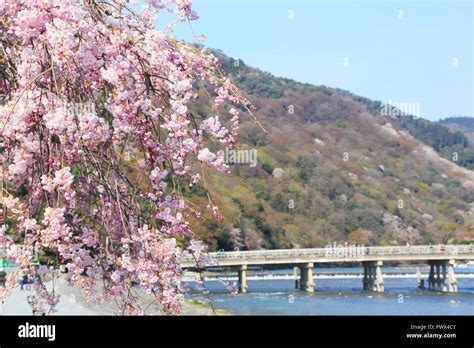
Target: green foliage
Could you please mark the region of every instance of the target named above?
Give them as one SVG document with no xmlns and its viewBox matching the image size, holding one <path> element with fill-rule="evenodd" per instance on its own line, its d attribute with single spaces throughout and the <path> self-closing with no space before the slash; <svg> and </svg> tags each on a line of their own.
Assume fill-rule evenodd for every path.
<svg viewBox="0 0 474 348">
<path fill-rule="evenodd" d="M 349 124 L 348 125 L 348 121 L 344 120 L 339 120 L 337 121 L 336 121 L 335 125 L 337 128 L 341 128 L 343 129 L 347 128 Z"/>
<path fill-rule="evenodd" d="M 346 206 L 347 209 L 350 210 L 350 211 L 355 209 L 358 208 L 357 202 L 353 201 L 349 201 Z"/>
<path fill-rule="evenodd" d="M 207 197 L 207 191 L 203 186 L 198 184 L 199 185 L 194 185 L 190 188 L 189 189 L 189 185 L 182 185 L 184 186 L 182 192 L 183 190 L 183 195 L 187 197 L 192 196 Z"/>
<path fill-rule="evenodd" d="M 80 169 L 79 165 L 75 164 L 73 164 L 70 169 L 71 174 L 77 179 L 82 177 L 81 173 L 79 167 Z"/>
<path fill-rule="evenodd" d="M 416 118 L 412 116 L 403 116 L 398 118 L 398 122 L 403 128 L 407 129 L 410 133 L 423 142 L 438 151 L 440 151 L 444 148 L 453 146 L 454 145 L 460 145 L 465 148 L 468 144 L 467 138 L 462 133 L 458 132 L 453 133 L 446 127 L 420 118 Z"/>
<path fill-rule="evenodd" d="M 295 166 L 298 170 L 298 175 L 299 179 L 305 182 L 312 176 L 312 173 L 315 168 L 318 164 L 317 160 L 313 157 L 306 157 L 299 155 L 295 163 Z"/>
<path fill-rule="evenodd" d="M 270 199 L 270 195 L 269 191 L 265 189 L 260 189 L 262 190 L 257 191 L 255 195 L 257 199 L 263 199 L 268 201 Z"/>
<path fill-rule="evenodd" d="M 19 197 L 24 198 L 28 193 L 28 185 L 27 181 L 26 181 L 22 183 L 16 191 L 15 194 L 16 197 Z"/>
<path fill-rule="evenodd" d="M 274 169 L 269 163 L 265 162 L 262 165 L 262 169 L 266 171 L 267 173 L 271 175 L 272 174 Z"/>
<path fill-rule="evenodd" d="M 436 221 L 436 227 L 442 231 L 447 232 L 452 231 L 456 229 L 456 225 L 454 222 L 446 220 L 440 220 Z"/>
<path fill-rule="evenodd" d="M 283 196 L 281 193 L 278 193 L 270 199 L 270 204 L 274 210 L 275 209 L 277 211 L 284 212 L 288 212 L 288 202 Z"/>
<path fill-rule="evenodd" d="M 352 244 L 367 245 L 369 244 L 369 239 L 367 234 L 363 229 L 359 228 L 354 231 L 350 233 L 349 234 L 347 238 L 348 243 Z"/>
<path fill-rule="evenodd" d="M 395 215 L 399 217 L 402 217 L 401 211 L 400 210 L 398 206 L 398 204 L 394 210 L 393 215 Z"/>
<path fill-rule="evenodd" d="M 411 116 L 403 116 L 396 119 L 403 128 L 408 130 L 411 134 L 424 143 L 432 147 L 446 158 L 453 160 L 453 154 L 457 152 L 458 156 L 457 164 L 474 170 L 474 148 L 473 144 L 469 144 L 467 137 L 459 131 L 453 132 L 442 124 L 449 124 L 453 122 L 459 124 L 471 127 L 474 122 L 472 118 L 459 118 L 459 122 L 455 117 L 453 121 L 449 121 L 453 119 L 442 120 L 440 124 Z"/>
<path fill-rule="evenodd" d="M 258 201 L 258 202 L 255 206 L 258 212 L 264 212 L 265 210 L 263 205 L 261 201 Z"/>
<path fill-rule="evenodd" d="M 443 119 L 438 122 L 443 125 L 448 125 L 453 124 L 458 125 L 468 130 L 474 131 L 474 118 L 472 117 L 451 117 Z"/>
</svg>

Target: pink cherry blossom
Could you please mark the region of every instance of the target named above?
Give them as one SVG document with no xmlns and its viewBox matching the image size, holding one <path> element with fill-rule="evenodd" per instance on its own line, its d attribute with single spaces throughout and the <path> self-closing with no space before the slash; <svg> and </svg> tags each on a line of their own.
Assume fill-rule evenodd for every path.
<svg viewBox="0 0 474 348">
<path fill-rule="evenodd" d="M 179 314 L 183 297 L 181 258 L 187 253 L 196 253 L 199 262 L 211 262 L 194 238 L 187 216 L 202 214 L 187 206 L 176 185 L 181 182 L 197 185 L 202 178 L 195 170 L 203 164 L 224 172 L 228 170 L 218 145 L 234 146 L 239 124 L 237 104 L 248 106 L 248 102 L 222 72 L 214 55 L 206 47 L 198 48 L 177 40 L 154 27 L 162 11 L 174 13 L 175 17 L 167 28 L 171 30 L 176 22 L 197 19 L 190 0 L 148 0 L 143 12 L 136 14 L 128 0 L 101 1 L 69 0 L 0 0 L 0 36 L 2 49 L 0 65 L 0 155 L 2 188 L 0 206 L 7 221 L 0 230 L 0 248 L 5 248 L 9 258 L 25 268 L 33 262 L 33 250 L 50 258 L 56 267 L 66 264 L 68 281 L 96 301 L 116 301 L 120 314 L 144 314 L 131 288 L 135 286 L 153 295 L 160 310 L 167 314 Z M 56 276 L 55 270 L 41 268 L 34 287 L 40 298 L 37 306 L 52 311 L 60 299 L 44 285 Z M 213 114 L 203 121 L 193 117 L 192 108 L 197 96 L 197 84 L 209 87 L 209 95 L 217 95 L 211 103 Z M 218 220 L 223 217 L 211 201 L 208 206 Z M 212 153 L 208 141 L 216 141 L 217 149 Z M 8 296 L 9 291 L 1 291 L 0 296 Z M 101 291 L 96 291 L 96 285 L 102 285 Z"/>
</svg>

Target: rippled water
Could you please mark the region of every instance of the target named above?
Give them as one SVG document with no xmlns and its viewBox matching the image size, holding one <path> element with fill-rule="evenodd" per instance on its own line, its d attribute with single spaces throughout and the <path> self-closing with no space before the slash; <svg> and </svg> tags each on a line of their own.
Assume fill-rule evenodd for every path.
<svg viewBox="0 0 474 348">
<path fill-rule="evenodd" d="M 215 307 L 227 310 L 233 314 L 242 315 L 474 315 L 474 278 L 458 278 L 459 293 L 450 294 L 418 289 L 416 280 L 413 276 L 415 269 L 387 268 L 383 272 L 394 274 L 406 274 L 401 278 L 385 277 L 385 293 L 375 293 L 362 290 L 362 279 L 344 277 L 332 279 L 326 277 L 322 279 L 315 277 L 315 293 L 310 293 L 294 290 L 294 280 L 248 280 L 248 293 L 232 296 L 221 283 L 214 281 L 209 281 L 205 283 L 207 289 L 211 291 L 211 298 Z M 363 270 L 359 268 L 340 268 L 338 269 L 315 269 L 317 275 L 323 273 L 358 274 Z M 289 274 L 289 270 L 284 271 L 274 271 L 270 273 Z M 202 296 L 195 294 L 191 298 L 202 298 Z M 248 274 L 251 279 L 253 274 Z M 423 278 L 426 279 L 426 271 Z"/>
</svg>

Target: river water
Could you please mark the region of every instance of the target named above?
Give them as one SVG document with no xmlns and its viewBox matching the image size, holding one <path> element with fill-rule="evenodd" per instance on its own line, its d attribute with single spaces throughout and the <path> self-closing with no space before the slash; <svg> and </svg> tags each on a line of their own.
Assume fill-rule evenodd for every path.
<svg viewBox="0 0 474 348">
<path fill-rule="evenodd" d="M 416 268 L 384 268 L 385 293 L 376 293 L 362 290 L 362 276 L 363 268 L 353 268 L 315 268 L 315 292 L 311 293 L 295 290 L 295 282 L 293 276 L 293 270 L 282 270 L 266 272 L 265 276 L 261 273 L 248 272 L 248 293 L 234 296 L 226 289 L 224 285 L 214 279 L 225 277 L 224 274 L 209 276 L 209 280 L 205 281 L 205 286 L 210 292 L 210 297 L 214 307 L 224 309 L 232 314 L 239 315 L 474 315 L 474 270 L 467 271 L 457 270 L 458 280 L 458 293 L 445 293 L 417 288 Z M 195 293 L 190 298 L 203 300 L 205 296 Z M 426 284 L 428 269 L 423 267 L 422 272 Z M 235 281 L 235 274 L 228 274 L 230 282 Z M 196 283 L 189 282 L 192 288 Z"/>
</svg>

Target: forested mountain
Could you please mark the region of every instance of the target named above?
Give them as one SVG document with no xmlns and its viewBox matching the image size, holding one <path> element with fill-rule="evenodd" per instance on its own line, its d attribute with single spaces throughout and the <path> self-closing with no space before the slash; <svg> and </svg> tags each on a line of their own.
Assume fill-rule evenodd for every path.
<svg viewBox="0 0 474 348">
<path fill-rule="evenodd" d="M 241 164 L 231 165 L 231 174 L 224 176 L 213 175 L 212 171 L 205 172 L 207 187 L 199 186 L 185 192 L 187 198 L 192 202 L 206 203 L 208 193 L 221 210 L 225 220 L 215 221 L 204 211 L 205 222 L 192 222 L 194 230 L 216 250 L 305 247 L 321 247 L 333 241 L 377 245 L 398 245 L 424 243 L 468 242 L 474 240 L 474 172 L 461 166 L 469 167 L 472 163 L 452 158 L 452 153 L 458 151 L 461 159 L 471 147 L 466 136 L 436 123 L 404 116 L 395 118 L 380 115 L 380 103 L 338 89 L 299 83 L 288 79 L 277 78 L 218 53 L 223 68 L 234 82 L 243 90 L 255 107 L 254 113 L 268 133 L 261 130 L 247 112 L 243 114 L 239 141 L 242 149 L 257 149 L 258 162 L 256 167 Z M 194 110 L 196 114 L 203 117 L 213 114 L 206 105 L 206 95 L 201 93 Z"/>
<path fill-rule="evenodd" d="M 448 128 L 454 132 L 459 131 L 467 138 L 470 145 L 474 146 L 474 117 L 450 117 L 440 120 L 438 123 Z M 474 151 L 470 151 L 473 153 L 474 158 Z"/>
<path fill-rule="evenodd" d="M 439 121 L 438 123 L 449 129 L 452 133 L 457 134 L 461 133 L 467 141 L 467 145 L 461 146 L 455 146 L 451 148 L 444 149 L 442 152 L 445 156 L 449 156 L 455 151 L 459 151 L 459 164 L 471 169 L 474 169 L 474 118 L 470 117 L 450 117 Z"/>
<path fill-rule="evenodd" d="M 464 130 L 468 132 L 474 132 L 474 117 L 463 117 L 460 116 L 456 117 L 450 117 L 440 120 L 439 123 L 445 125 L 456 125 L 460 127 Z"/>
<path fill-rule="evenodd" d="M 407 129 L 411 134 L 424 143 L 432 147 L 446 158 L 454 160 L 460 165 L 470 169 L 474 169 L 474 139 L 472 139 L 472 133 L 468 134 L 463 126 L 451 126 L 432 122 L 424 119 L 416 118 L 409 116 L 403 116 L 398 118 L 398 122 L 402 128 Z"/>
</svg>

